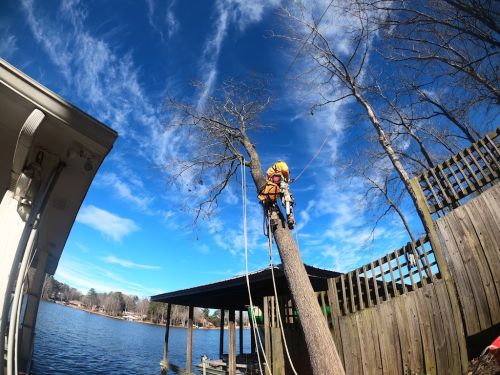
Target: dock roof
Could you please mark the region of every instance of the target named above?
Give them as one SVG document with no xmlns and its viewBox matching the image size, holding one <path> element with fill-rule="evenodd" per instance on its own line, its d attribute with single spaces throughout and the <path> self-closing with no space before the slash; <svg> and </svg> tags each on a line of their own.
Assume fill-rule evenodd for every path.
<svg viewBox="0 0 500 375">
<path fill-rule="evenodd" d="M 156 295 L 151 297 L 151 301 L 198 307 L 233 310 L 245 310 L 249 303 L 246 275 L 241 275 L 232 278 L 211 283 L 190 288 Z M 270 267 L 249 273 L 250 286 L 254 305 L 261 305 L 263 296 L 270 296 L 274 295 L 271 270 Z M 337 272 L 305 265 L 306 270 L 314 290 L 317 291 L 325 291 L 328 289 L 327 284 L 327 279 L 341 275 Z M 290 295 L 288 287 L 283 270 L 282 265 L 275 265 L 274 271 L 278 295 Z"/>
</svg>

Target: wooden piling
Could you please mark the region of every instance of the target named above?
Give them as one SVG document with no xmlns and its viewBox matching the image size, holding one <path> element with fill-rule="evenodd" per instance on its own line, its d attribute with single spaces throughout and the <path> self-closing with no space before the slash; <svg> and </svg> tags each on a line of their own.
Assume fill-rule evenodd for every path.
<svg viewBox="0 0 500 375">
<path fill-rule="evenodd" d="M 224 342 L 224 326 L 225 314 L 225 310 L 221 309 L 220 316 L 220 334 L 219 353 L 219 357 L 221 360 L 223 356 Z"/>
<path fill-rule="evenodd" d="M 256 345 L 255 340 L 254 327 L 253 320 L 249 314 L 250 329 L 251 333 L 250 331 L 251 350 L 251 354 L 255 354 L 256 352 Z M 253 315 L 253 310 L 252 313 Z"/>
<path fill-rule="evenodd" d="M 171 306 L 170 302 L 167 306 L 166 326 L 164 340 L 163 357 L 161 362 L 160 363 L 161 370 L 162 372 L 166 372 L 168 368 L 168 350 L 169 332 L 170 326 L 171 310 Z"/>
<path fill-rule="evenodd" d="M 229 310 L 229 340 L 228 347 L 229 345 L 228 362 L 228 369 L 229 375 L 236 375 L 236 352 L 235 329 L 235 310 Z"/>
<path fill-rule="evenodd" d="M 193 319 L 194 307 L 189 305 L 188 331 L 187 332 L 187 345 L 186 366 L 186 371 L 188 374 L 192 373 L 192 343 L 193 323 Z"/>
<path fill-rule="evenodd" d="M 245 354 L 243 352 L 243 312 L 241 309 L 239 312 L 239 351 L 240 355 L 241 355 Z"/>
</svg>

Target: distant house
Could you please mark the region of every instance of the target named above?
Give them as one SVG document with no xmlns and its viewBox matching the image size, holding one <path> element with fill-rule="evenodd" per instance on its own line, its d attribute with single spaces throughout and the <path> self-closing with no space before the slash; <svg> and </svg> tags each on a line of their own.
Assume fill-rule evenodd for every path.
<svg viewBox="0 0 500 375">
<path fill-rule="evenodd" d="M 124 320 L 133 321 L 140 321 L 142 320 L 141 316 L 134 314 L 136 313 L 130 312 L 125 311 L 124 313 L 123 311 L 122 317 Z"/>
<path fill-rule="evenodd" d="M 81 301 L 76 300 L 72 300 L 68 302 L 68 305 L 80 308 L 84 307 L 84 303 Z"/>
</svg>

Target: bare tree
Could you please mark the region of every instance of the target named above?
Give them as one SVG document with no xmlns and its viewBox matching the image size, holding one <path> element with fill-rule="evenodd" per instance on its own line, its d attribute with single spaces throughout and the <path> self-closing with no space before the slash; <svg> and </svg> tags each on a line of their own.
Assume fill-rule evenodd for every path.
<svg viewBox="0 0 500 375">
<path fill-rule="evenodd" d="M 367 61 L 370 53 L 377 24 L 372 22 L 373 16 L 361 3 L 356 1 L 351 4 L 345 5 L 335 1 L 335 10 L 344 12 L 351 22 L 350 27 L 346 29 L 348 48 L 341 46 L 323 32 L 316 21 L 312 18 L 304 16 L 303 8 L 298 10 L 291 9 L 285 10 L 284 15 L 294 27 L 289 34 L 283 37 L 301 45 L 308 55 L 316 64 L 318 73 L 322 78 L 322 85 L 331 87 L 332 98 L 327 98 L 321 105 L 331 104 L 349 98 L 353 98 L 370 123 L 377 137 L 377 141 L 382 148 L 407 191 L 410 197 L 427 233 L 430 233 L 432 223 L 427 219 L 418 202 L 417 194 L 410 182 L 410 177 L 399 156 L 397 150 L 388 136 L 376 111 L 370 99 L 370 94 L 374 88 L 367 85 L 366 68 Z"/>
<path fill-rule="evenodd" d="M 369 9 L 378 16 L 373 18 L 380 36 L 377 49 L 394 68 L 398 75 L 398 81 L 405 79 L 412 82 L 416 101 L 424 104 L 425 111 L 434 113 L 436 122 L 440 117 L 447 125 L 456 127 L 470 143 L 478 139 L 478 128 L 486 129 L 488 122 L 495 120 L 497 114 L 495 110 L 500 102 L 500 77 L 498 68 L 500 61 L 500 37 L 498 20 L 500 16 L 500 8 L 497 1 L 489 0 L 466 1 L 462 0 L 429 0 L 416 2 L 401 0 L 378 1 L 358 0 L 365 9 Z M 491 112 L 490 119 L 486 120 L 487 112 Z"/>
<path fill-rule="evenodd" d="M 412 67 L 419 70 L 430 69 L 449 77 L 454 76 L 457 82 L 462 80 L 461 85 L 465 85 L 469 91 L 473 90 L 485 100 L 500 102 L 500 95 L 498 71 L 498 56 L 500 52 L 499 25 L 497 21 L 500 16 L 498 3 L 491 0 L 468 1 L 456 0 L 429 0 L 421 2 L 412 2 L 401 0 L 369 1 L 364 4 L 384 12 L 381 24 L 386 32 L 385 39 L 396 43 L 390 43 L 390 58 L 396 61 L 403 61 L 415 63 Z"/>
<path fill-rule="evenodd" d="M 223 82 L 220 89 L 207 98 L 205 106 L 201 108 L 191 103 L 169 100 L 169 108 L 176 112 L 176 121 L 169 126 L 187 128 L 196 144 L 186 160 L 182 161 L 179 173 L 193 175 L 210 182 L 205 190 L 207 199 L 202 199 L 198 211 L 213 208 L 224 189 L 235 174 L 240 163 L 249 168 L 257 193 L 266 185 L 266 179 L 262 170 L 259 154 L 251 138 L 253 132 L 262 127 L 260 116 L 267 108 L 270 103 L 270 95 L 262 81 L 255 81 L 250 84 L 232 81 Z M 280 212 L 274 219 L 276 224 L 271 228 L 281 259 L 285 275 L 300 318 L 300 322 L 304 335 L 312 369 L 314 374 L 342 374 L 344 371 L 326 321 L 322 315 L 315 295 L 296 244 L 283 216 Z"/>
</svg>

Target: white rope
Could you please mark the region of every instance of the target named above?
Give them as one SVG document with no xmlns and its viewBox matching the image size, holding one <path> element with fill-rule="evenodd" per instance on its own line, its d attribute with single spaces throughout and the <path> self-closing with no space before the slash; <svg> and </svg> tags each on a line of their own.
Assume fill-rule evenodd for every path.
<svg viewBox="0 0 500 375">
<path fill-rule="evenodd" d="M 250 318 L 252 319 L 254 335 L 254 339 L 257 350 L 258 363 L 260 372 L 261 375 L 263 374 L 262 370 L 259 347 L 264 357 L 265 365 L 269 375 L 272 375 L 262 342 L 254 314 L 254 307 L 251 294 L 249 277 L 248 264 L 248 246 L 247 223 L 246 181 L 245 164 L 244 160 L 241 160 L 241 167 L 242 195 L 243 217 L 244 246 L 245 250 L 245 273 L 248 292 L 251 311 Z"/>
<path fill-rule="evenodd" d="M 274 268 L 272 254 L 272 236 L 270 220 L 268 220 L 268 238 L 269 256 L 269 260 L 272 277 L 274 293 L 276 304 L 276 308 L 278 317 L 278 321 L 280 328 L 281 333 L 287 356 L 289 362 L 292 370 L 295 375 L 298 375 L 293 364 L 289 351 L 284 331 L 282 318 L 281 315 L 278 298 L 274 272 Z"/>
<path fill-rule="evenodd" d="M 326 144 L 330 136 L 333 132 L 334 128 L 334 126 L 332 126 L 326 136 L 322 143 L 316 152 L 309 161 L 299 174 L 298 174 L 296 178 L 293 179 L 293 182 L 296 182 L 302 175 L 310 166 L 313 162 L 319 155 Z"/>
</svg>

